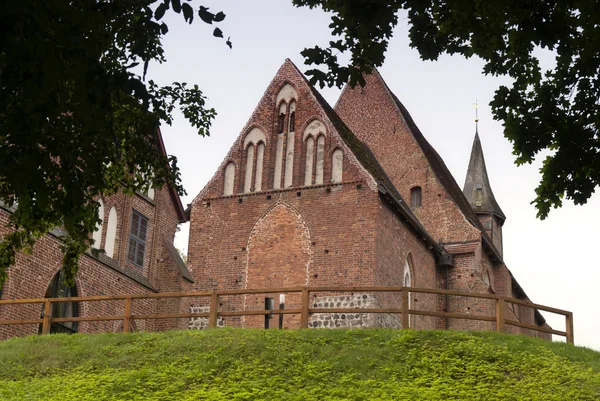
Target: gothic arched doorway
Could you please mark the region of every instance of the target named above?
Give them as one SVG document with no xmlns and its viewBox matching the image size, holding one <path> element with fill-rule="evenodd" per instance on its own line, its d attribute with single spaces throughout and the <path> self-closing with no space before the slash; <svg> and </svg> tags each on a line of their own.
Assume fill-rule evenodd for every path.
<svg viewBox="0 0 600 401">
<path fill-rule="evenodd" d="M 61 269 L 54 277 L 50 283 L 45 295 L 45 298 L 52 298 L 77 297 L 77 291 L 76 286 L 70 287 L 65 282 L 64 272 Z M 52 319 L 56 318 L 79 317 L 79 306 L 77 302 L 61 302 L 52 304 Z M 78 322 L 52 322 L 51 324 L 50 333 L 76 333 L 78 330 Z M 44 307 L 42 307 L 42 316 L 45 314 Z M 41 333 L 42 329 L 42 325 L 40 323 L 39 332 Z"/>
</svg>

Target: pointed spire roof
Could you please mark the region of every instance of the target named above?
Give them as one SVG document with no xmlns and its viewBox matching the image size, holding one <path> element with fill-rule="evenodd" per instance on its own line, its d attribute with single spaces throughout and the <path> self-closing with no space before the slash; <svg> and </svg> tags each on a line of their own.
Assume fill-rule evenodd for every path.
<svg viewBox="0 0 600 401">
<path fill-rule="evenodd" d="M 490 185 L 479 135 L 476 128 L 475 137 L 473 143 L 470 160 L 463 191 L 473 210 L 477 213 L 483 213 L 494 214 L 504 221 L 506 218 L 495 198 Z"/>
</svg>

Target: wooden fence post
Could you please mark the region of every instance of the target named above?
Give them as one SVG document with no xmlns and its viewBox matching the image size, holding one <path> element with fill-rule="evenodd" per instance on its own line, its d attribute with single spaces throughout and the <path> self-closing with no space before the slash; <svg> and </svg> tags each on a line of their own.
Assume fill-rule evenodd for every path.
<svg viewBox="0 0 600 401">
<path fill-rule="evenodd" d="M 308 328 L 309 316 L 310 298 L 310 294 L 308 288 L 304 287 L 302 289 L 302 296 L 300 324 L 300 329 L 304 329 Z"/>
<path fill-rule="evenodd" d="M 217 326 L 218 314 L 218 295 L 216 291 L 212 291 L 211 296 L 210 302 L 209 319 L 209 328 L 216 328 Z"/>
<path fill-rule="evenodd" d="M 125 301 L 125 309 L 123 323 L 123 332 L 128 334 L 131 330 L 132 322 L 133 321 L 132 316 L 132 298 L 127 297 Z"/>
<path fill-rule="evenodd" d="M 566 340 L 568 344 L 574 344 L 574 329 L 573 318 L 573 314 L 571 311 L 569 314 L 565 315 L 566 321 Z"/>
<path fill-rule="evenodd" d="M 403 287 L 401 294 L 402 312 L 401 320 L 402 322 L 402 329 L 410 328 L 409 327 L 409 292 L 407 287 Z"/>
<path fill-rule="evenodd" d="M 45 302 L 44 307 L 44 314 L 42 324 L 42 333 L 40 334 L 49 334 L 50 332 L 51 325 L 52 307 L 52 301 L 48 298 Z"/>
<path fill-rule="evenodd" d="M 496 331 L 500 333 L 504 333 L 505 331 L 505 301 L 503 297 L 498 297 L 496 300 Z"/>
</svg>

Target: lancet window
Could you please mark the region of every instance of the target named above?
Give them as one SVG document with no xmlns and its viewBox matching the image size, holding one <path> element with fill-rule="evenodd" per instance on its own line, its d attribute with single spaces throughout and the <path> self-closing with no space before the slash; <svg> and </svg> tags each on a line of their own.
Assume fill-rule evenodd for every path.
<svg viewBox="0 0 600 401">
<path fill-rule="evenodd" d="M 293 185 L 294 151 L 295 143 L 295 116 L 296 104 L 295 100 L 291 100 L 289 108 L 289 117 L 287 139 L 286 143 L 285 162 L 285 166 L 284 187 L 287 188 L 292 187 Z"/>
</svg>

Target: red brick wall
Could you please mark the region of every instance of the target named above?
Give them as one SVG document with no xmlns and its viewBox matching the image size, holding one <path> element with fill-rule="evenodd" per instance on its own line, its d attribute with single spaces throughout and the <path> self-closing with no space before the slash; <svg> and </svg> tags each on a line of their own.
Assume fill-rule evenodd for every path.
<svg viewBox="0 0 600 401">
<path fill-rule="evenodd" d="M 436 241 L 451 242 L 477 239 L 480 232 L 469 223 L 441 184 L 428 162 L 423 152 L 413 137 L 378 74 L 366 75 L 366 87 L 351 89 L 348 85 L 343 91 L 335 107 L 336 111 L 356 135 L 369 146 L 405 201 L 410 202 L 410 189 L 419 185 L 422 189 L 422 206 L 413 210 L 423 225 Z"/>
<path fill-rule="evenodd" d="M 361 286 L 373 284 L 373 271 L 376 264 L 376 221 L 378 200 L 377 193 L 363 185 L 359 190 L 355 183 L 332 186 L 329 192 L 322 186 L 240 196 L 206 199 L 192 207 L 188 261 L 196 282 L 195 289 L 235 289 L 272 287 L 276 285 L 352 285 Z M 229 299 L 234 304 L 223 304 L 222 308 L 242 307 L 244 299 Z M 247 306 L 262 308 L 263 297 Z M 227 319 L 227 324 L 236 324 L 237 319 Z M 288 297 L 288 308 L 295 301 Z"/>
<path fill-rule="evenodd" d="M 5 284 L 2 299 L 44 298 L 49 285 L 52 279 L 60 269 L 62 260 L 62 254 L 59 247 L 61 242 L 54 237 L 47 235 L 39 239 L 31 254 L 22 253 L 18 255 L 16 264 L 9 269 L 8 280 Z M 113 295 L 151 292 L 150 289 L 113 270 L 91 256 L 82 255 L 79 270 L 76 281 L 77 296 Z M 120 301 L 79 303 L 79 316 L 112 315 L 122 315 L 124 302 Z M 17 306 L 7 305 L 0 305 L 0 320 L 33 319 L 39 319 L 42 308 L 42 304 Z M 17 335 L 33 334 L 38 332 L 38 324 L 34 325 L 8 326 L 0 326 L 0 338 L 5 338 Z M 115 330 L 120 322 L 115 320 L 108 322 L 83 322 L 79 324 L 79 331 L 84 332 L 111 331 Z M 151 313 L 154 308 L 154 301 L 136 301 L 135 313 Z M 136 323 L 138 329 L 151 328 L 141 321 Z M 5 211 L 0 211 L 3 221 L 7 215 Z M 2 234 L 6 233 L 6 228 L 2 227 Z"/>
<path fill-rule="evenodd" d="M 178 291 L 183 288 L 180 275 L 169 255 L 164 248 L 162 238 L 173 242 L 178 217 L 167 187 L 155 191 L 154 201 L 138 194 L 130 197 L 120 193 L 104 198 L 104 220 L 102 240 L 99 247 L 104 248 L 106 239 L 106 229 L 110 209 L 115 206 L 117 212 L 118 220 L 114 261 L 119 269 L 129 271 L 145 280 L 148 284 L 141 284 L 90 255 L 82 255 L 79 270 L 76 278 L 77 294 L 81 296 L 130 294 L 154 292 L 154 289 L 164 291 Z M 62 261 L 62 254 L 60 250 L 60 240 L 49 234 L 40 239 L 31 254 L 22 253 L 18 255 L 16 264 L 8 270 L 8 280 L 4 285 L 2 299 L 43 298 L 52 279 L 60 269 Z M 148 227 L 144 265 L 143 269 L 126 261 L 127 243 L 129 233 L 132 207 L 148 217 Z M 79 303 L 79 316 L 110 315 L 123 315 L 124 301 L 98 302 Z M 41 312 L 41 305 L 23 306 L 14 306 L 2 305 L 0 309 L 0 319 L 38 319 Z M 141 314 L 154 313 L 158 310 L 175 312 L 181 310 L 179 304 L 174 305 L 172 300 L 143 300 L 134 301 L 134 313 Z M 111 331 L 122 328 L 121 321 L 109 321 L 105 322 L 83 322 L 79 324 L 79 332 Z M 38 325 L 24 325 L 22 326 L 0 326 L 0 338 L 6 338 L 10 336 L 37 333 Z M 8 212 L 0 208 L 0 236 L 8 232 Z M 137 321 L 135 326 L 137 330 L 154 329 L 154 321 Z M 111 258 L 105 257 L 109 263 Z"/>
<path fill-rule="evenodd" d="M 428 248 L 424 242 L 414 235 L 414 231 L 404 223 L 400 221 L 396 213 L 384 204 L 381 204 L 378 218 L 377 239 L 377 267 L 375 273 L 375 285 L 388 286 L 404 286 L 404 277 L 405 263 L 409 260 L 412 287 L 429 288 L 437 288 L 437 277 L 435 255 Z M 410 305 L 411 309 L 434 311 L 438 310 L 438 301 L 436 295 L 412 293 Z M 427 328 L 432 329 L 436 327 L 436 317 L 412 316 L 410 324 L 412 328 Z M 387 296 L 379 295 L 384 298 L 381 307 L 400 307 L 401 303 L 399 299 L 400 294 L 391 293 Z"/>
<path fill-rule="evenodd" d="M 284 284 L 297 285 L 369 285 L 387 282 L 391 284 L 395 279 L 391 270 L 396 267 L 390 259 L 398 248 L 405 258 L 411 249 L 417 262 L 416 278 L 425 284 L 435 286 L 434 256 L 416 238 L 414 233 L 395 219 L 386 206 L 380 205 L 378 193 L 373 180 L 358 163 L 329 120 L 302 77 L 290 63 L 286 62 L 269 86 L 250 119 L 214 177 L 193 202 L 188 256 L 190 268 L 196 279 L 198 289 L 227 289 L 267 287 Z M 281 190 L 272 190 L 278 110 L 275 100 L 278 92 L 285 83 L 293 85 L 297 92 L 293 187 Z M 304 186 L 305 147 L 303 141 L 303 131 L 317 117 L 327 128 L 324 169 L 324 185 Z M 263 168 L 263 192 L 242 194 L 245 162 L 243 144 L 245 136 L 253 127 L 259 127 L 265 132 L 267 139 Z M 343 170 L 343 185 L 328 183 L 332 172 L 331 153 L 338 147 L 344 151 Z M 223 197 L 224 166 L 231 161 L 237 166 L 234 186 L 236 195 Z M 246 299 L 246 307 L 262 308 L 264 299 L 263 295 L 253 297 L 250 305 Z M 380 248 L 387 242 L 400 241 L 387 251 Z M 228 324 L 240 324 L 234 319 L 229 319 Z M 244 300 L 230 300 L 240 306 Z M 232 308 L 233 304 L 225 305 L 221 308 Z M 382 215 L 381 206 L 388 214 Z M 293 304 L 293 298 L 288 298 L 288 303 Z M 258 317 L 253 325 L 260 324 Z M 295 320 L 286 318 L 292 324 Z M 317 297 L 325 294 L 313 294 Z"/>
</svg>

